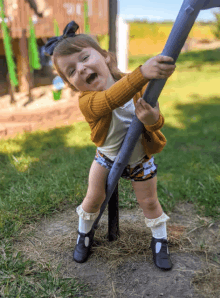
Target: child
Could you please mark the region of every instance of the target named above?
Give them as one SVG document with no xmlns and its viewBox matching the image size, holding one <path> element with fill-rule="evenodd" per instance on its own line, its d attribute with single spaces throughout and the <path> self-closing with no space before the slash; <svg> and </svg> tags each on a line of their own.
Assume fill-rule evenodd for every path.
<svg viewBox="0 0 220 298">
<path fill-rule="evenodd" d="M 145 129 L 138 141 L 128 163 L 121 177 L 130 179 L 138 202 L 144 213 L 146 226 L 151 228 L 152 234 L 151 248 L 153 253 L 153 258 L 156 266 L 162 269 L 168 270 L 172 268 L 167 240 L 166 222 L 169 218 L 163 211 L 157 197 L 157 167 L 154 163 L 154 158 L 152 154 L 161 152 L 167 141 L 160 130 L 164 123 L 164 119 L 159 110 L 159 103 L 154 109 L 141 98 L 150 79 L 161 79 L 168 78 L 173 72 L 176 66 L 163 62 L 174 63 L 172 58 L 159 55 L 147 61 L 129 74 L 125 75 L 118 70 L 116 60 L 113 54 L 102 49 L 94 39 L 84 34 L 75 35 L 78 25 L 72 21 L 65 27 L 63 36 L 50 39 L 45 47 L 47 53 L 51 55 L 57 71 L 64 81 L 74 90 L 80 91 L 79 100 L 80 109 L 91 128 L 91 138 L 97 147 L 96 154 L 90 169 L 88 191 L 81 205 L 76 208 L 79 218 L 78 239 L 73 255 L 75 261 L 81 263 L 85 262 L 89 255 L 94 236 L 93 223 L 98 216 L 100 208 L 105 198 L 106 179 L 116 157 L 129 126 L 135 113 L 140 121 L 144 124 Z"/>
</svg>

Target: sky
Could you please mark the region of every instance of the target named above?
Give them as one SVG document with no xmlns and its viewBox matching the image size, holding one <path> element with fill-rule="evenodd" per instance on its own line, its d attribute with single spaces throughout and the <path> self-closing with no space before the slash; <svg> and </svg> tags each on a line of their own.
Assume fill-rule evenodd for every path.
<svg viewBox="0 0 220 298">
<path fill-rule="evenodd" d="M 184 0 L 165 0 L 167 1 L 161 0 L 118 0 L 118 14 L 125 20 L 130 20 L 135 18 L 138 19 L 147 19 L 150 21 L 157 21 L 170 20 L 175 21 L 181 6 Z M 213 9 L 209 9 L 207 10 L 201 11 L 196 21 L 210 21 L 214 20 L 213 12 L 212 14 Z"/>
</svg>

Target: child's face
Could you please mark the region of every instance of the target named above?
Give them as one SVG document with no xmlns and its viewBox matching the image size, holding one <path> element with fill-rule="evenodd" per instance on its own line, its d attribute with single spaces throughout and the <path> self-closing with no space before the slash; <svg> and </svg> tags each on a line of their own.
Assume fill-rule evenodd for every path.
<svg viewBox="0 0 220 298">
<path fill-rule="evenodd" d="M 114 80 L 107 65 L 109 61 L 109 57 L 105 58 L 97 51 L 93 47 L 84 48 L 81 52 L 75 53 L 70 55 L 57 58 L 57 62 L 61 71 L 66 77 L 70 84 L 74 86 L 77 90 L 82 91 L 101 91 L 105 90 L 114 84 Z"/>
</svg>

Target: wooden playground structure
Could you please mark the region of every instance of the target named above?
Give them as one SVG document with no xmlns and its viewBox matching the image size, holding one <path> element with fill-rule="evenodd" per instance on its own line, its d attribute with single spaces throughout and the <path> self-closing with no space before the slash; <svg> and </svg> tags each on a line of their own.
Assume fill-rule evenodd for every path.
<svg viewBox="0 0 220 298">
<path fill-rule="evenodd" d="M 69 1 L 65 0 L 59 0 L 55 1 L 51 0 L 4 0 L 5 21 L 10 31 L 10 35 L 12 39 L 12 46 L 17 68 L 18 81 L 19 83 L 18 91 L 29 91 L 32 87 L 32 80 L 29 67 L 27 43 L 27 39 L 29 36 L 29 19 L 32 18 L 34 25 L 38 47 L 42 46 L 46 43 L 47 39 L 55 35 L 54 28 L 54 22 L 56 19 L 61 35 L 67 23 L 73 20 L 80 25 L 77 33 L 84 33 L 84 24 L 85 20 L 84 15 L 84 10 L 85 0 L 73 0 Z M 95 36 L 99 35 L 108 34 L 108 29 L 109 18 L 108 11 L 108 0 L 87 0 L 90 31 L 90 34 Z M 2 87 L 6 84 L 7 68 L 2 65 L 3 63 L 6 67 L 5 58 L 5 52 L 3 42 L 3 37 L 2 30 L 0 30 L 0 67 L 2 71 L 0 73 L 0 88 L 2 92 L 4 87 Z"/>
</svg>

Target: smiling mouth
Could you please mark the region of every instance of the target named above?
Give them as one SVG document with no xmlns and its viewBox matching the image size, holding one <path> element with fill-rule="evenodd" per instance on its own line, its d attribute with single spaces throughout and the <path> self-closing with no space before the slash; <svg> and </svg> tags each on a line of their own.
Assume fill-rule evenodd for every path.
<svg viewBox="0 0 220 298">
<path fill-rule="evenodd" d="M 98 75 L 96 74 L 98 73 L 92 73 L 86 80 L 87 83 L 90 84 L 95 80 Z"/>
</svg>

